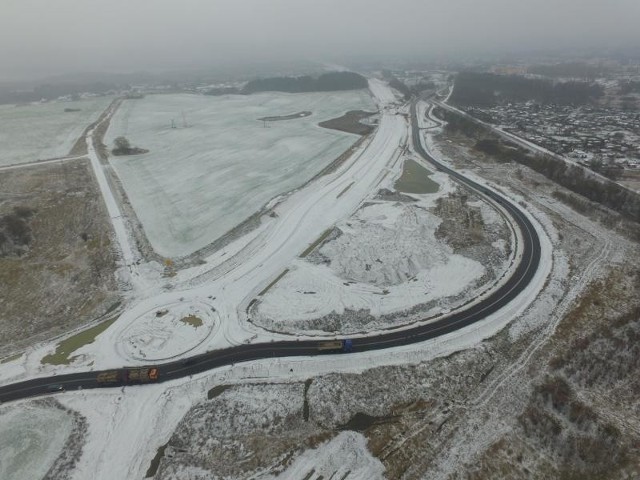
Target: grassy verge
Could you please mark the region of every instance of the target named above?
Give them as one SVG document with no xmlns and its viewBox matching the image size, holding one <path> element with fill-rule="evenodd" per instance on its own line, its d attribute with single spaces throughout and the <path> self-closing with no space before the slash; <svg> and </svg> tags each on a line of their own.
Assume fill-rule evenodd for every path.
<svg viewBox="0 0 640 480">
<path fill-rule="evenodd" d="M 67 365 L 71 363 L 75 357 L 70 357 L 71 354 L 83 346 L 93 343 L 98 335 L 102 333 L 110 326 L 114 323 L 117 317 L 105 321 L 64 340 L 58 344 L 54 353 L 43 357 L 41 363 L 45 363 L 53 365 Z"/>
</svg>

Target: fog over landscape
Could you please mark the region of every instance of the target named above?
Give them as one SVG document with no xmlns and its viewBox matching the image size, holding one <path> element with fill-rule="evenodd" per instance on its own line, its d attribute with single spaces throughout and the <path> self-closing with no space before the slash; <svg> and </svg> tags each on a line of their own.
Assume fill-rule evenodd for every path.
<svg viewBox="0 0 640 480">
<path fill-rule="evenodd" d="M 510 0 L 455 0 L 400 0 L 393 2 L 382 0 L 329 0 L 318 2 L 307 0 L 246 0 L 241 2 L 228 0 L 141 0 L 133 2 L 126 0 L 3 0 L 0 6 L 0 79 L 16 79 L 72 72 L 93 71 L 121 72 L 189 68 L 211 68 L 221 64 L 277 60 L 302 60 L 325 61 L 361 55 L 431 55 L 521 51 L 531 49 L 586 47 L 612 48 L 639 45 L 640 37 L 636 22 L 640 15 L 640 3 L 635 0 L 579 0 L 514 2 Z"/>
<path fill-rule="evenodd" d="M 603 480 L 640 479 L 640 19 L 639 0 L 0 0 L 0 480 L 301 480 Z"/>
</svg>

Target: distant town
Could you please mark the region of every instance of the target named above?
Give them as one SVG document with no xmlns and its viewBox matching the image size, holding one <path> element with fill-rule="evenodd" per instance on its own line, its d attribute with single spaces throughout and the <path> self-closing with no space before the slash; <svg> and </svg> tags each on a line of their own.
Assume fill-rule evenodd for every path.
<svg viewBox="0 0 640 480">
<path fill-rule="evenodd" d="M 581 106 L 541 105 L 533 101 L 523 103 L 510 104 L 486 108 L 468 108 L 468 113 L 557 153 L 571 157 L 587 165 L 591 161 L 598 160 L 627 168 L 640 168 L 640 113 L 631 111 L 593 106 Z"/>
</svg>

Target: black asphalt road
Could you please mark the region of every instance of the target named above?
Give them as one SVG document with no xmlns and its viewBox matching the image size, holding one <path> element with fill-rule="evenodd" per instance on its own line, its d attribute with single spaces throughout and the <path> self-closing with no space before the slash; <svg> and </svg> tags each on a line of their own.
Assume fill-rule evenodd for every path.
<svg viewBox="0 0 640 480">
<path fill-rule="evenodd" d="M 450 333 L 484 319 L 509 303 L 525 289 L 536 273 L 540 258 L 540 241 L 533 226 L 527 217 L 507 199 L 479 184 L 466 178 L 436 161 L 424 150 L 421 143 L 414 102 L 412 106 L 412 129 L 414 149 L 438 170 L 447 173 L 461 183 L 484 195 L 505 209 L 522 233 L 522 257 L 513 274 L 504 284 L 482 301 L 462 311 L 458 311 L 445 318 L 422 325 L 364 338 L 353 338 L 353 352 L 362 352 L 412 344 Z M 158 382 L 173 380 L 219 367 L 247 361 L 277 357 L 307 356 L 318 355 L 318 340 L 280 341 L 261 344 L 245 344 L 221 350 L 212 351 L 183 360 L 157 365 L 159 372 Z M 121 386 L 121 383 L 102 385 L 95 380 L 100 371 L 94 371 L 33 379 L 0 387 L 0 401 L 5 402 L 39 395 L 55 393 L 58 387 L 68 390 Z"/>
</svg>

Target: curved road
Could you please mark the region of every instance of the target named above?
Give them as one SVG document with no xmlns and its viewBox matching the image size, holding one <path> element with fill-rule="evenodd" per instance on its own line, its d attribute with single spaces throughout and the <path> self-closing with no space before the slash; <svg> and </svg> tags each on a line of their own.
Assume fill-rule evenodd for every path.
<svg viewBox="0 0 640 480">
<path fill-rule="evenodd" d="M 447 173 L 461 183 L 484 195 L 507 211 L 522 234 L 521 260 L 510 278 L 501 286 L 480 302 L 446 317 L 426 324 L 369 337 L 353 338 L 353 352 L 362 352 L 412 344 L 450 333 L 479 321 L 494 313 L 517 297 L 528 285 L 536 273 L 540 259 L 540 241 L 532 224 L 519 208 L 500 195 L 448 168 L 431 157 L 422 146 L 414 101 L 411 108 L 413 145 L 415 150 L 438 170 Z M 281 341 L 259 344 L 246 344 L 214 351 L 177 361 L 153 366 L 159 369 L 157 382 L 173 380 L 219 367 L 236 363 L 275 357 L 304 356 L 318 355 L 319 340 L 303 340 L 299 341 Z M 5 402 L 65 390 L 124 386 L 124 382 L 101 384 L 96 381 L 100 371 L 91 371 L 29 380 L 0 387 L 0 401 Z"/>
</svg>

